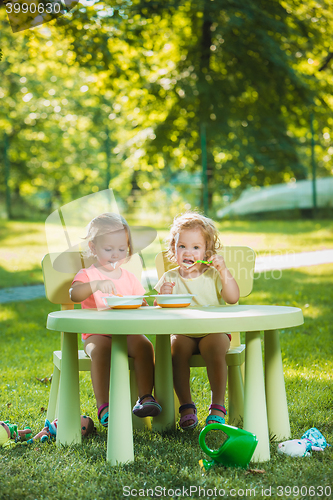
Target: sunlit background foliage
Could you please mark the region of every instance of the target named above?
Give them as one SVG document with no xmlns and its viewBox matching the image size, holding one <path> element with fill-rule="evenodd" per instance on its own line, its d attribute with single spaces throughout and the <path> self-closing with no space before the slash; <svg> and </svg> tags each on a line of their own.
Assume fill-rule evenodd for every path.
<svg viewBox="0 0 333 500">
<path fill-rule="evenodd" d="M 0 46 L 2 50 L 0 92 L 0 191 L 3 215 L 10 215 L 16 202 L 22 200 L 48 212 L 63 203 L 88 193 L 111 187 L 127 211 L 150 210 L 160 214 L 203 204 L 202 186 L 207 184 L 209 210 L 211 214 L 238 195 L 244 188 L 311 178 L 311 139 L 315 141 L 314 151 L 318 177 L 332 175 L 333 73 L 333 13 L 328 0 L 300 2 L 293 0 L 250 0 L 241 3 L 233 0 L 125 0 L 110 4 L 90 0 L 78 5 L 69 13 L 37 28 L 12 33 L 5 9 L 0 8 Z M 203 177 L 202 152 L 207 156 L 207 170 Z"/>
</svg>

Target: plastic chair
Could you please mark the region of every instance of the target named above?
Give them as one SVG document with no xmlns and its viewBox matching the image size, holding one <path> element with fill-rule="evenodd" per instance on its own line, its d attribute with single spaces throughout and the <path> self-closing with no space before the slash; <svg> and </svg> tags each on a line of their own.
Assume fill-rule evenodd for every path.
<svg viewBox="0 0 333 500">
<path fill-rule="evenodd" d="M 46 296 L 49 301 L 54 304 L 60 305 L 62 310 L 74 309 L 74 303 L 70 300 L 69 291 L 73 279 L 76 273 L 83 267 L 87 267 L 93 263 L 93 259 L 90 260 L 85 258 L 84 261 L 80 252 L 69 252 L 65 254 L 66 262 L 65 270 L 73 269 L 73 272 L 61 272 L 56 268 L 62 268 L 57 259 L 64 254 L 46 254 L 42 260 L 42 267 Z M 53 351 L 53 360 L 54 366 L 47 413 L 47 417 L 50 422 L 57 417 L 58 411 L 58 397 L 61 368 L 62 351 Z M 142 262 L 139 254 L 134 254 L 128 263 L 121 266 L 134 274 L 140 281 L 142 272 Z M 138 393 L 132 358 L 129 358 L 130 379 L 131 391 L 131 404 L 134 405 L 138 397 Z M 90 371 L 91 365 L 91 360 L 83 350 L 78 350 L 79 371 Z M 133 416 L 133 427 L 138 428 L 142 428 L 145 426 L 151 428 L 151 423 L 149 417 L 141 419 Z"/>
<path fill-rule="evenodd" d="M 228 367 L 228 392 L 229 414 L 229 423 L 237 425 L 244 415 L 244 373 L 245 351 L 245 344 L 240 343 L 240 332 L 232 332 L 231 346 L 226 356 L 226 360 Z M 246 297 L 251 293 L 253 286 L 253 281 L 255 258 L 255 252 L 250 247 L 242 246 L 226 246 L 219 252 L 224 258 L 227 266 L 239 286 L 240 293 L 240 297 Z M 156 256 L 155 261 L 158 276 L 159 280 L 165 272 L 177 266 L 166 258 L 166 252 L 161 252 Z M 190 367 L 205 367 L 204 360 L 200 354 L 195 354 L 190 359 Z M 178 404 L 174 405 L 178 408 Z"/>
</svg>

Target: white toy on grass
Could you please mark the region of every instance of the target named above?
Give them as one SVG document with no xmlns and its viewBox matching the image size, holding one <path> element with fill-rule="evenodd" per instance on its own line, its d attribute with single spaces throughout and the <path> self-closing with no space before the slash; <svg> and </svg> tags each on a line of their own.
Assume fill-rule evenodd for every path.
<svg viewBox="0 0 333 500">
<path fill-rule="evenodd" d="M 310 456 L 310 451 L 323 451 L 328 445 L 323 435 L 315 428 L 311 428 L 303 434 L 302 438 L 297 440 L 297 439 L 286 441 L 278 444 L 278 453 L 287 455 L 293 457 L 299 457 Z"/>
</svg>

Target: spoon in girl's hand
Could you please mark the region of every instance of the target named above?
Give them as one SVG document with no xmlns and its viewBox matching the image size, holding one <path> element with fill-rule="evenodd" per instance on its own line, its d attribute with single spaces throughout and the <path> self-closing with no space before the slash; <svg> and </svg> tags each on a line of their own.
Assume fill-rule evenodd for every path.
<svg viewBox="0 0 333 500">
<path fill-rule="evenodd" d="M 183 263 L 184 266 L 188 269 L 193 266 L 197 263 L 210 264 L 212 263 L 212 261 L 198 260 L 194 262 L 195 263 L 189 264 Z"/>
</svg>

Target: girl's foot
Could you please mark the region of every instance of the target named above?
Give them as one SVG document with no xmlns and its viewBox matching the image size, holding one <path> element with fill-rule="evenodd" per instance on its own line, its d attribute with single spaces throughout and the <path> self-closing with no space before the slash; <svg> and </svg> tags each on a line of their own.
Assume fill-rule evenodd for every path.
<svg viewBox="0 0 333 500">
<path fill-rule="evenodd" d="M 196 413 L 198 412 L 194 403 L 188 403 L 190 404 L 185 404 L 180 406 L 179 408 L 179 412 L 181 416 L 179 423 L 179 427 L 184 430 L 188 430 L 192 429 L 196 427 L 198 423 L 198 419 Z"/>
<path fill-rule="evenodd" d="M 210 413 L 208 417 L 206 419 L 206 425 L 213 424 L 211 423 L 216 423 L 225 424 L 225 417 L 227 413 L 225 407 L 217 404 L 211 404 L 209 407 Z"/>
<path fill-rule="evenodd" d="M 155 417 L 161 413 L 162 408 L 156 401 L 154 397 L 150 394 L 146 394 L 138 399 L 137 403 L 135 405 L 132 410 L 133 414 L 141 418 L 148 417 Z"/>
<path fill-rule="evenodd" d="M 108 417 L 109 415 L 108 410 L 109 404 L 107 403 L 103 403 L 98 409 L 98 418 L 102 426 L 107 427 L 108 427 Z"/>
</svg>

